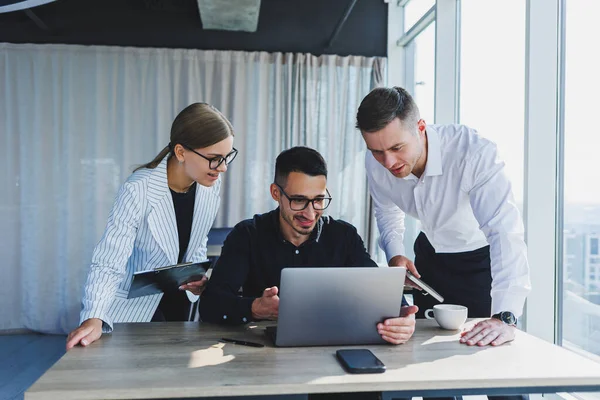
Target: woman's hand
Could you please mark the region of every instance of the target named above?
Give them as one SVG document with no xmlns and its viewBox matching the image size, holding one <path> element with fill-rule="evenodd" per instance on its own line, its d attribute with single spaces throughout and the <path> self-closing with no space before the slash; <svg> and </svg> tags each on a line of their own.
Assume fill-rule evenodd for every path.
<svg viewBox="0 0 600 400">
<path fill-rule="evenodd" d="M 69 350 L 78 344 L 80 344 L 85 347 L 89 345 L 100 338 L 102 334 L 102 327 L 103 323 L 101 319 L 95 318 L 90 318 L 85 321 L 77 328 L 70 333 L 67 338 L 66 348 L 67 352 Z"/>
<path fill-rule="evenodd" d="M 201 279 L 202 280 L 189 282 L 180 286 L 178 290 L 187 290 L 193 293 L 194 294 L 199 296 L 204 290 L 208 281 L 208 279 L 205 274 Z"/>
</svg>

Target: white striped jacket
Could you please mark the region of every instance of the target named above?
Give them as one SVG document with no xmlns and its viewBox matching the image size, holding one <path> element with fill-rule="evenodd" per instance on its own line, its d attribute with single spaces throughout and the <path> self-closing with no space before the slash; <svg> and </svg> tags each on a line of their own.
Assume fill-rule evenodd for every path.
<svg viewBox="0 0 600 400">
<path fill-rule="evenodd" d="M 104 235 L 94 250 L 90 269 L 84 291 L 80 321 L 92 318 L 98 318 L 104 321 L 103 332 L 112 332 L 114 322 L 150 322 L 163 294 L 126 299 L 134 272 L 150 270 L 156 267 L 176 264 L 178 260 L 179 242 L 173 202 L 167 181 L 166 158 L 154 169 L 142 169 L 133 173 L 121 187 L 110 215 Z M 183 261 L 201 262 L 207 260 L 207 235 L 216 217 L 220 201 L 220 177 L 213 187 L 207 187 L 197 184 L 196 189 L 192 228 L 188 248 Z"/>
</svg>

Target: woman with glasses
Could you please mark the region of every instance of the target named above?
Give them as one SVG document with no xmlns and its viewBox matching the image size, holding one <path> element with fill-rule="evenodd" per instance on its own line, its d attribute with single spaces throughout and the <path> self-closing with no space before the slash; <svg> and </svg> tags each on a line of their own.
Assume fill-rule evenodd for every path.
<svg viewBox="0 0 600 400">
<path fill-rule="evenodd" d="M 233 146 L 233 126 L 216 108 L 204 103 L 194 103 L 182 110 L 172 123 L 169 143 L 152 161 L 137 168 L 120 189 L 109 217 L 105 232 L 94 251 L 82 302 L 81 325 L 70 333 L 67 339 L 67 350 L 78 344 L 86 346 L 100 338 L 101 334 L 111 332 L 115 322 L 135 322 L 187 320 L 191 304 L 204 289 L 206 278 L 183 285 L 177 291 L 128 299 L 128 290 L 135 272 L 145 271 L 182 262 L 201 262 L 207 259 L 207 235 L 215 219 L 220 201 L 221 173 L 227 172 L 227 167 L 235 158 L 237 151 Z"/>
</svg>

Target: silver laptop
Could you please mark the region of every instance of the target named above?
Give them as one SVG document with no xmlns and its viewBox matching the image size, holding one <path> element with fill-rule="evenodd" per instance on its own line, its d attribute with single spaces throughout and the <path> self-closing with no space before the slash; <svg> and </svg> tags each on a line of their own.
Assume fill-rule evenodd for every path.
<svg viewBox="0 0 600 400">
<path fill-rule="evenodd" d="M 281 277 L 279 313 L 277 328 L 271 327 L 267 330 L 267 334 L 272 337 L 276 346 L 359 345 L 386 343 L 377 332 L 376 324 L 386 319 L 400 316 L 406 269 L 398 267 L 368 268 L 357 267 L 299 268 L 283 268 Z"/>
</svg>

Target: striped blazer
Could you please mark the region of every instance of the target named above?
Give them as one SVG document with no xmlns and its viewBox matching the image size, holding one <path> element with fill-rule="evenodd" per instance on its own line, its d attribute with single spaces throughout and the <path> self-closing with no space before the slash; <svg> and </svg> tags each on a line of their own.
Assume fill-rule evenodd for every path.
<svg viewBox="0 0 600 400">
<path fill-rule="evenodd" d="M 150 322 L 163 294 L 127 299 L 128 290 L 131 284 L 134 272 L 150 270 L 156 267 L 176 264 L 178 260 L 179 243 L 175 212 L 172 198 L 167 181 L 166 158 L 154 169 L 142 169 L 133 173 L 121 187 L 109 216 L 107 226 L 103 236 L 94 250 L 82 301 L 81 322 L 91 318 L 98 318 L 104 321 L 103 332 L 112 332 L 114 322 Z M 192 228 L 188 248 L 183 261 L 199 262 L 207 260 L 207 235 L 216 217 L 220 201 L 220 188 L 221 182 L 220 177 L 213 187 L 207 187 L 197 184 L 196 189 Z"/>
</svg>

